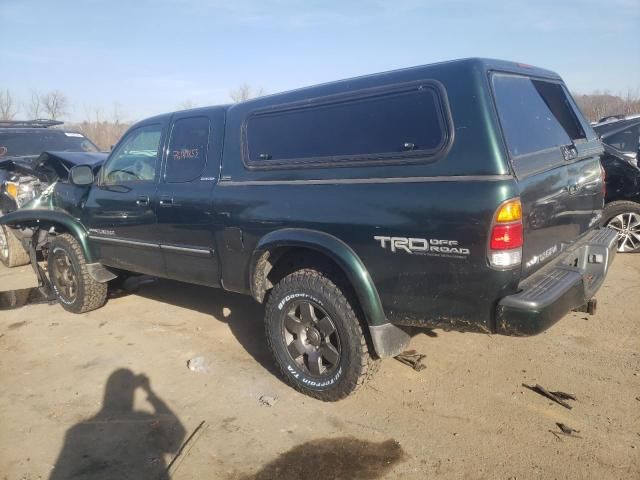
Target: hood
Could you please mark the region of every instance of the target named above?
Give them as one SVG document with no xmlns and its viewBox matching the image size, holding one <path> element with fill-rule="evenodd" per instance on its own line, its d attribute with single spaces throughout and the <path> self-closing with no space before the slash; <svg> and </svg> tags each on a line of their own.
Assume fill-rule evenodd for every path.
<svg viewBox="0 0 640 480">
<path fill-rule="evenodd" d="M 51 159 L 56 160 L 61 162 L 70 168 L 77 165 L 87 165 L 94 166 L 101 165 L 105 161 L 109 154 L 101 152 L 65 152 L 45 151 L 36 159 L 36 163 L 45 162 Z"/>
<path fill-rule="evenodd" d="M 24 157 L 4 160 L 0 162 L 0 169 L 8 170 L 27 175 L 32 175 L 50 183 L 57 180 L 67 180 L 71 167 L 78 165 L 90 165 L 95 171 L 104 163 L 109 153 L 78 152 L 51 152 L 47 151 L 36 157 Z"/>
</svg>

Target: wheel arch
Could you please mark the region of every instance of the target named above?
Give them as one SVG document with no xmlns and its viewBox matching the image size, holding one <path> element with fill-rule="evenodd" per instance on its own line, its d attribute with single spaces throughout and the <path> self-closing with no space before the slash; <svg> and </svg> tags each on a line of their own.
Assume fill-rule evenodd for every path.
<svg viewBox="0 0 640 480">
<path fill-rule="evenodd" d="M 41 228 L 60 227 L 70 234 L 74 236 L 80 245 L 87 263 L 92 263 L 96 261 L 93 253 L 88 242 L 88 234 L 86 229 L 77 219 L 65 212 L 50 210 L 32 210 L 26 209 L 12 212 L 0 217 L 0 223 L 14 228 L 25 227 L 25 228 L 34 227 Z"/>
<path fill-rule="evenodd" d="M 351 248 L 341 240 L 327 233 L 306 229 L 288 228 L 274 231 L 264 236 L 259 242 L 252 256 L 250 275 L 251 294 L 257 301 L 262 302 L 269 288 L 267 276 L 271 270 L 277 263 L 281 254 L 289 248 L 298 249 L 308 249 L 326 257 L 338 266 L 353 289 L 369 326 L 386 324 L 387 322 L 377 290 L 363 262 Z"/>
</svg>

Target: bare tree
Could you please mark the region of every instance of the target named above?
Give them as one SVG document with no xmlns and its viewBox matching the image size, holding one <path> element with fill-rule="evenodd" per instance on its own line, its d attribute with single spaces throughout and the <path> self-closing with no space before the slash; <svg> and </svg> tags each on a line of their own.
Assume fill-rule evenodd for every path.
<svg viewBox="0 0 640 480">
<path fill-rule="evenodd" d="M 574 94 L 574 98 L 585 115 L 591 121 L 596 121 L 604 117 L 615 115 L 627 115 L 640 113 L 640 92 L 629 89 L 625 95 L 614 95 L 607 91 L 596 91 L 590 94 Z"/>
<path fill-rule="evenodd" d="M 626 115 L 637 113 L 640 113 L 640 89 L 636 88 L 634 92 L 630 87 L 623 99 L 623 113 Z"/>
<path fill-rule="evenodd" d="M 77 129 L 90 139 L 103 151 L 108 151 L 119 139 L 131 124 L 123 121 L 123 114 L 119 105 L 116 101 L 112 107 L 111 118 L 107 120 L 101 107 L 85 107 L 85 120 L 77 124 L 72 124 L 68 126 L 73 129 Z"/>
<path fill-rule="evenodd" d="M 265 95 L 266 91 L 261 87 L 255 88 L 255 89 L 246 83 L 243 84 L 229 92 L 230 97 L 234 103 L 237 103 Z"/>
<path fill-rule="evenodd" d="M 62 92 L 57 89 L 46 94 L 42 99 L 42 104 L 45 111 L 49 118 L 56 120 L 63 116 L 68 114 L 69 102 L 68 97 Z"/>
<path fill-rule="evenodd" d="M 122 111 L 122 107 L 120 103 L 114 101 L 112 107 L 112 116 L 111 120 L 114 125 L 119 125 L 122 123 L 124 115 Z"/>
<path fill-rule="evenodd" d="M 40 118 L 43 112 L 43 100 L 42 96 L 39 92 L 35 90 L 31 90 L 30 94 L 30 98 L 28 102 L 25 106 L 26 113 L 28 118 L 32 119 L 36 119 Z"/>
<path fill-rule="evenodd" d="M 10 120 L 14 119 L 18 112 L 18 108 L 16 103 L 9 89 L 2 91 L 0 89 L 0 120 Z"/>
</svg>

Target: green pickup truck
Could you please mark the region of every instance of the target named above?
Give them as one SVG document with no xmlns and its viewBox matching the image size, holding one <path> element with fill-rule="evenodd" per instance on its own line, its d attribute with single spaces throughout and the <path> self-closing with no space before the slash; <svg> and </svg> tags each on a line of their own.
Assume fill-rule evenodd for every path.
<svg viewBox="0 0 640 480">
<path fill-rule="evenodd" d="M 88 166 L 73 167 L 69 182 L 58 182 L 25 208 L 0 218 L 0 223 L 11 226 L 31 252 L 47 258 L 47 273 L 34 262 L 43 286 L 50 285 L 64 309 L 81 314 L 106 304 L 108 282 L 121 275 L 140 273 L 244 293 L 265 305 L 266 340 L 284 377 L 294 388 L 327 402 L 343 398 L 364 382 L 379 359 L 404 351 L 416 326 L 525 336 L 540 333 L 573 309 L 595 312 L 595 293 L 601 286 L 616 250 L 615 231 L 600 228 L 604 193 L 600 142 L 557 74 L 527 65 L 495 60 L 465 59 L 365 76 L 263 97 L 234 105 L 193 109 L 152 117 L 130 127 L 97 174 Z"/>
</svg>

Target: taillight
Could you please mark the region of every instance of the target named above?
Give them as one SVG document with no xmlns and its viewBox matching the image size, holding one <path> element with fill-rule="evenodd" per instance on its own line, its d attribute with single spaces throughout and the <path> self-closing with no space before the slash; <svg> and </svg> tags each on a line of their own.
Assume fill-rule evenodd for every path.
<svg viewBox="0 0 640 480">
<path fill-rule="evenodd" d="M 517 223 L 515 224 L 510 224 L 504 225 L 498 224 L 493 227 L 490 245 L 491 250 L 508 250 L 522 247 L 523 241 L 523 228 L 521 223 Z"/>
<path fill-rule="evenodd" d="M 519 198 L 515 198 L 502 203 L 495 213 L 491 228 L 490 237 L 488 244 L 488 259 L 491 266 L 502 269 L 509 268 L 520 265 L 522 258 L 523 235 L 522 212 L 522 206 Z"/>
</svg>

